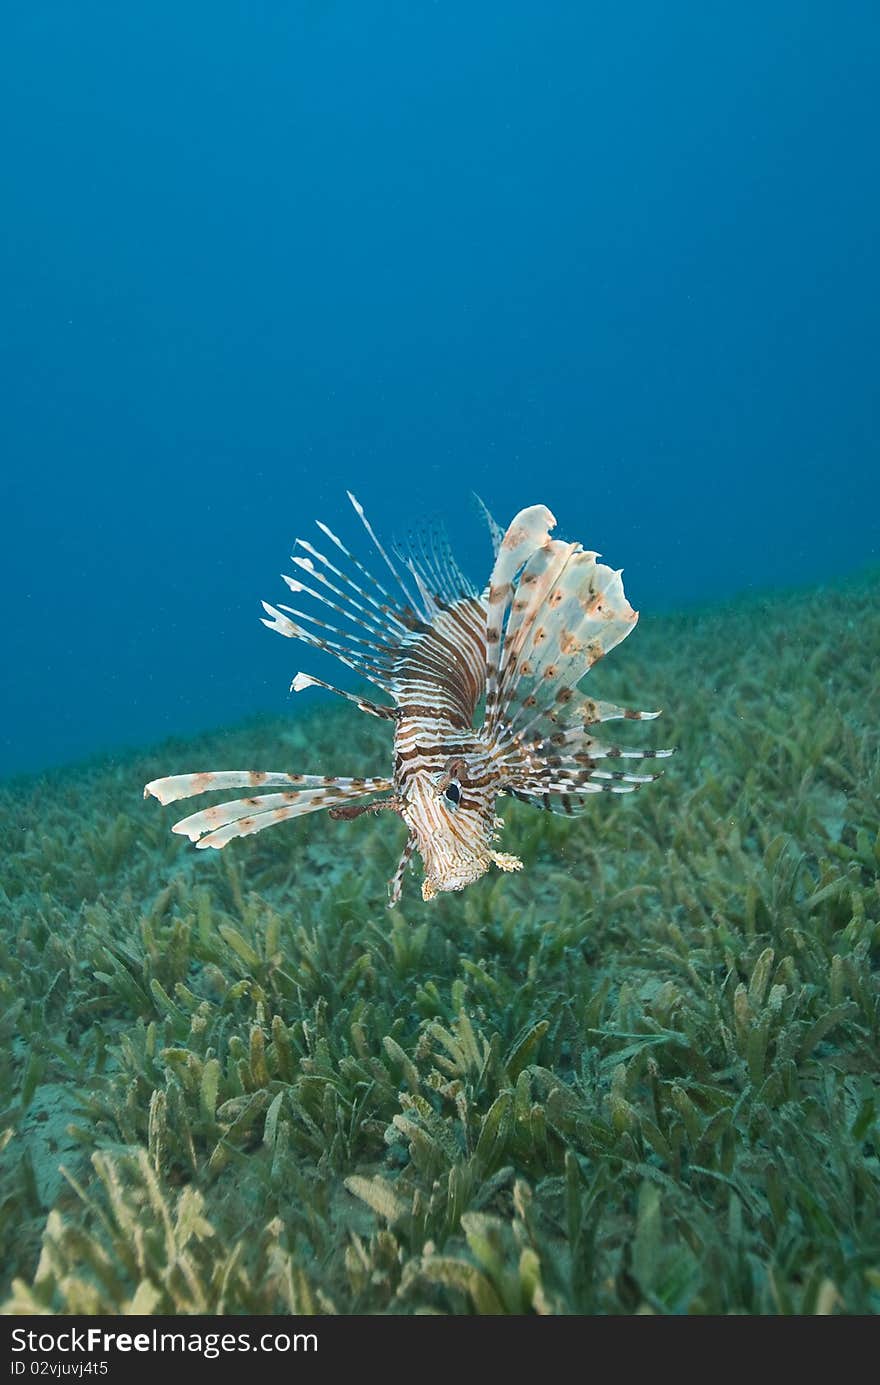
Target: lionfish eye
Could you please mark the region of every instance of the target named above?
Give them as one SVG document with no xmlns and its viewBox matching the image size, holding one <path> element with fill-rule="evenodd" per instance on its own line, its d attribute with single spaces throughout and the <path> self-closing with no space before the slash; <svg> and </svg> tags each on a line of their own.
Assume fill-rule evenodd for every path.
<svg viewBox="0 0 880 1385">
<path fill-rule="evenodd" d="M 461 798 L 461 788 L 457 781 L 452 781 L 446 789 L 444 795 L 447 800 L 456 805 L 460 804 Z"/>
</svg>

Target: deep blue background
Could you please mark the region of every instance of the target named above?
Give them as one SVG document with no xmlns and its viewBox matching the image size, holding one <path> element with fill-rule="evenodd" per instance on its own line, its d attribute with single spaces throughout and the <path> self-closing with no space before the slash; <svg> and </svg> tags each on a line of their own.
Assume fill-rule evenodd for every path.
<svg viewBox="0 0 880 1385">
<path fill-rule="evenodd" d="M 877 560 L 880 7 L 869 3 L 573 3 L 454 0 L 199 2 L 6 0 L 0 50 L 0 116 L 3 132 L 0 336 L 3 673 L 0 768 L 13 772 L 286 706 L 289 676 L 313 657 L 260 627 L 258 598 L 279 599 L 291 541 L 318 516 L 353 537 L 343 489 L 351 486 L 386 535 L 422 514 L 441 514 L 475 577 L 488 577 L 489 549 L 468 498 L 476 487 L 502 522 L 525 503 L 549 503 L 561 529 L 626 568 L 628 594 L 644 614 L 754 589 L 819 582 Z"/>
</svg>

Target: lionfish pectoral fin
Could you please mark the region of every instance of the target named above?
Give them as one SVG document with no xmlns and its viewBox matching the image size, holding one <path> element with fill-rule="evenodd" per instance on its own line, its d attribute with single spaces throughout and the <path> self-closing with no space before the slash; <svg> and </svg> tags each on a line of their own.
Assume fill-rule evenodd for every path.
<svg viewBox="0 0 880 1385">
<path fill-rule="evenodd" d="M 255 788 L 290 786 L 298 788 L 325 782 L 317 777 L 294 775 L 284 772 L 270 772 L 247 770 L 207 771 L 163 777 L 149 782 L 144 787 L 144 798 L 152 796 L 165 805 L 183 798 L 193 797 L 212 790 L 234 788 Z"/>
<path fill-rule="evenodd" d="M 346 801 L 393 789 L 392 781 L 384 778 L 359 779 L 250 771 L 225 771 L 180 775 L 152 781 L 144 788 L 145 797 L 152 795 L 164 804 L 217 789 L 244 787 L 288 786 L 284 792 L 258 795 L 218 804 L 190 815 L 173 825 L 172 832 L 186 836 L 200 848 L 221 848 L 234 838 L 247 836 L 283 821 L 324 809 L 339 807 Z"/>
<path fill-rule="evenodd" d="M 624 707 L 604 701 L 589 700 L 587 704 L 589 711 L 587 718 L 590 724 L 617 719 L 638 720 L 653 720 L 662 715 L 662 709 L 647 711 Z"/>
</svg>

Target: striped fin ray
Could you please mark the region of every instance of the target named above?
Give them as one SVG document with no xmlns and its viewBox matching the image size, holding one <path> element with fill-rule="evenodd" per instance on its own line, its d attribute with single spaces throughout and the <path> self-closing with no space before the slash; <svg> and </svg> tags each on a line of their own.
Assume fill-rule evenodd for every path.
<svg viewBox="0 0 880 1385">
<path fill-rule="evenodd" d="M 604 701 L 589 699 L 585 700 L 569 707 L 569 719 L 577 719 L 587 726 L 618 719 L 637 720 L 653 720 L 662 715 L 662 710 L 644 711 L 624 707 Z"/>
<path fill-rule="evenodd" d="M 558 787 L 579 788 L 594 780 L 599 782 L 640 784 L 652 782 L 661 776 L 662 771 L 646 774 L 632 773 L 626 770 L 601 769 L 596 767 L 593 756 L 585 756 L 564 757 L 549 757 L 538 776 L 542 783 L 546 782 Z"/>
<path fill-rule="evenodd" d="M 574 810 L 562 798 L 602 792 L 630 793 L 645 783 L 656 781 L 662 772 L 644 774 L 622 769 L 611 769 L 602 763 L 628 755 L 633 758 L 641 758 L 653 752 L 627 752 L 615 747 L 607 747 L 591 740 L 587 752 L 563 754 L 544 744 L 525 752 L 525 758 L 511 776 L 507 791 L 552 811 L 569 813 Z"/>
<path fill-rule="evenodd" d="M 326 633 L 321 635 L 326 648 L 335 654 L 342 653 L 356 662 L 376 672 L 381 672 L 389 667 L 389 658 L 392 653 L 392 647 L 383 642 L 352 635 L 311 614 L 279 602 L 279 610 L 295 618 L 298 623 L 304 621 Z M 332 640 L 327 636 L 337 636 Z"/>
<path fill-rule="evenodd" d="M 493 546 L 493 556 L 497 557 L 504 536 L 504 532 L 495 520 L 480 496 L 473 492 L 473 498 L 488 527 Z"/>
<path fill-rule="evenodd" d="M 144 797 L 154 796 L 163 806 L 184 798 L 196 796 L 214 790 L 245 787 L 254 788 L 289 786 L 298 788 L 309 788 L 324 784 L 324 777 L 284 773 L 246 770 L 189 773 L 164 777 L 149 782 L 144 789 Z"/>
<path fill-rule="evenodd" d="M 639 785 L 616 783 L 601 783 L 589 781 L 584 784 L 574 787 L 570 785 L 543 785 L 538 781 L 521 788 L 510 787 L 507 791 L 514 798 L 529 805 L 558 815 L 575 816 L 588 811 L 593 795 L 603 792 L 612 792 L 618 794 L 632 793 Z"/>
<path fill-rule="evenodd" d="M 348 649 L 337 642 L 325 639 L 308 631 L 293 621 L 280 610 L 266 602 L 262 602 L 263 609 L 267 612 L 267 618 L 261 618 L 263 625 L 289 638 L 298 639 L 314 648 L 327 652 L 358 674 L 382 689 L 390 692 L 390 686 L 385 669 L 380 665 L 363 657 L 354 649 Z"/>
<path fill-rule="evenodd" d="M 431 531 L 431 551 L 435 555 L 436 565 L 441 577 L 445 579 L 450 599 L 455 600 L 466 597 L 475 598 L 479 595 L 477 588 L 463 572 L 455 557 L 445 529 L 441 526 L 434 526 Z"/>
<path fill-rule="evenodd" d="M 386 550 L 381 543 L 367 518 L 363 507 L 351 491 L 346 491 L 349 500 L 376 548 L 396 580 L 409 606 L 424 619 L 428 619 L 427 613 L 419 610 L 418 603 L 414 601 L 405 581 L 398 572 Z M 378 585 L 376 578 L 371 578 Z"/>
<path fill-rule="evenodd" d="M 613 758 L 632 759 L 667 758 L 674 753 L 674 748 L 660 749 L 642 749 L 616 745 L 607 745 L 590 736 L 583 726 L 572 726 L 548 736 L 539 736 L 520 742 L 508 752 L 512 762 L 524 754 L 530 764 L 536 756 L 544 763 L 553 763 L 563 759 L 581 765 L 589 760 Z"/>
<path fill-rule="evenodd" d="M 333 561 L 308 541 L 297 538 L 293 560 L 297 575 L 282 577 L 291 592 L 315 600 L 319 613 L 284 604 L 263 603 L 267 627 L 325 652 L 388 694 L 399 705 L 434 706 L 438 715 L 449 715 L 457 723 L 470 720 L 483 687 L 483 609 L 475 590 L 456 563 L 446 539 L 437 527 L 428 527 L 412 537 L 408 547 L 394 549 L 398 566 L 379 540 L 357 499 L 349 494 L 354 509 L 401 590 L 396 598 L 354 555 L 330 528 L 319 521 L 318 527 L 345 561 Z M 384 718 L 394 713 L 301 672 L 291 684 L 294 691 L 318 685 L 356 702 L 363 710 Z M 336 622 L 324 618 L 321 607 L 339 617 Z M 409 588 L 415 585 L 417 600 Z"/>
<path fill-rule="evenodd" d="M 343 572 L 306 540 L 298 538 L 295 543 L 341 580 L 348 590 L 342 593 L 310 562 L 294 555 L 293 561 L 344 599 L 350 609 L 356 611 L 376 628 L 383 630 L 390 623 L 405 631 L 412 627 L 403 618 L 403 613 L 394 607 L 390 597 L 383 604 L 352 578 Z M 316 521 L 318 527 L 351 562 L 360 573 L 369 578 L 369 574 L 363 566 L 344 546 L 335 534 L 320 521 Z M 355 592 L 367 605 L 360 604 L 350 593 Z"/>
<path fill-rule="evenodd" d="M 464 599 L 475 599 L 478 594 L 475 587 L 460 569 L 443 530 L 439 526 L 431 524 L 410 532 L 405 543 L 395 545 L 395 554 L 411 573 L 419 588 L 425 607 L 433 616 L 436 611 Z"/>
<path fill-rule="evenodd" d="M 381 634 L 387 634 L 390 626 L 396 626 L 404 634 L 413 627 L 412 614 L 394 603 L 390 596 L 380 601 L 328 558 L 306 539 L 297 539 L 295 546 L 310 554 L 307 559 L 298 554 L 292 555 L 292 561 L 315 581 L 320 583 L 344 602 L 344 614 Z M 366 579 L 370 579 L 370 573 L 348 550 L 334 532 L 317 519 L 316 525 Z M 313 558 L 341 581 L 343 590 L 333 584 L 326 574 L 316 567 Z M 381 597 L 385 595 L 384 588 L 376 584 Z"/>
<path fill-rule="evenodd" d="M 176 776 L 151 782 L 145 789 L 145 796 L 151 794 L 166 803 L 221 788 L 253 786 L 255 780 L 262 785 L 288 784 L 293 786 L 284 792 L 255 795 L 218 804 L 185 817 L 172 826 L 172 832 L 187 836 L 200 848 L 221 848 L 234 838 L 250 835 L 283 821 L 392 789 L 393 781 L 387 778 L 348 778 L 264 773 L 249 771 L 228 771 Z"/>
<path fill-rule="evenodd" d="M 279 602 L 279 609 L 301 621 L 306 621 L 343 641 L 347 641 L 352 653 L 358 657 L 374 661 L 389 652 L 390 646 L 383 641 L 356 636 L 313 615 Z M 336 642 L 330 646 L 335 649 L 347 649 L 346 645 Z M 297 583 L 299 590 L 314 596 L 308 589 Z M 360 649 L 370 651 L 366 654 L 360 654 Z"/>
<path fill-rule="evenodd" d="M 520 734 L 519 739 L 524 743 L 533 745 L 563 732 L 568 743 L 588 734 L 591 727 L 606 722 L 620 719 L 646 721 L 653 720 L 662 715 L 662 711 L 641 711 L 590 698 L 579 697 L 575 699 L 554 700 L 554 705 L 536 715 L 530 726 Z"/>
<path fill-rule="evenodd" d="M 412 630 L 422 628 L 410 605 L 402 607 L 327 525 L 317 520 L 318 528 L 372 588 L 373 592 L 345 572 L 308 541 L 298 538 L 294 547 L 302 548 L 307 556 L 295 553 L 291 560 L 309 580 L 281 574 L 291 593 L 306 595 L 339 615 L 355 629 L 342 628 L 309 613 L 281 604 L 277 607 L 262 602 L 267 617 L 262 620 L 268 628 L 322 650 L 390 695 L 392 691 L 394 665 L 401 645 L 411 639 Z M 358 514 L 383 556 L 389 561 L 358 503 L 350 497 Z M 412 600 L 405 588 L 400 584 L 407 603 Z"/>
<path fill-rule="evenodd" d="M 293 594 L 305 593 L 356 626 L 375 642 L 377 637 L 386 642 L 388 637 L 390 621 L 388 611 L 378 616 L 362 605 L 349 593 L 339 588 L 317 569 L 311 558 L 294 554 L 291 561 L 326 590 L 319 592 L 298 578 L 281 573 L 283 580 Z M 342 598 L 337 601 L 326 595 L 327 590 Z M 400 622 L 401 632 L 407 628 Z M 354 638 L 349 630 L 347 636 Z M 318 552 L 311 547 L 312 554 Z M 304 544 L 298 538 L 297 544 Z"/>
<path fill-rule="evenodd" d="M 348 692 L 314 676 L 299 671 L 292 680 L 289 691 L 300 692 L 312 686 L 320 687 L 337 695 L 357 706 L 361 710 L 380 719 L 394 720 L 396 711 L 391 707 L 375 703 L 370 700 Z"/>
<path fill-rule="evenodd" d="M 585 811 L 593 794 L 605 792 L 624 794 L 635 792 L 643 785 L 659 778 L 659 774 L 634 774 L 624 771 L 584 767 L 572 761 L 548 763 L 547 767 L 537 772 L 520 774 L 506 790 L 513 796 L 548 811 L 569 815 Z"/>
<path fill-rule="evenodd" d="M 592 699 L 580 698 L 575 702 L 559 702 L 535 715 L 533 721 L 501 746 L 503 761 L 515 766 L 522 763 L 522 757 L 558 755 L 564 747 L 568 753 L 582 752 L 597 757 L 619 757 L 633 759 L 666 758 L 675 753 L 674 748 L 656 749 L 640 749 L 614 745 L 607 746 L 595 740 L 591 734 L 592 728 L 604 722 L 620 719 L 652 721 L 661 715 L 660 711 L 639 711 Z"/>
</svg>

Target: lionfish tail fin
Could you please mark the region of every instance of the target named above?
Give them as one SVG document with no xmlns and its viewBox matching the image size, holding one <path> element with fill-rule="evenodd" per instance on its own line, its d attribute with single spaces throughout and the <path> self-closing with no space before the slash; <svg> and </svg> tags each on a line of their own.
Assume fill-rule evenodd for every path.
<svg viewBox="0 0 880 1385">
<path fill-rule="evenodd" d="M 389 790 L 394 786 L 388 778 L 345 778 L 252 771 L 225 771 L 177 775 L 152 781 L 145 786 L 144 797 L 153 796 L 165 804 L 218 789 L 287 786 L 283 792 L 259 794 L 218 804 L 185 817 L 173 825 L 172 832 L 187 836 L 199 848 L 221 848 L 234 838 L 248 836 L 278 823 L 324 809 L 330 809 L 360 798 Z"/>
</svg>

